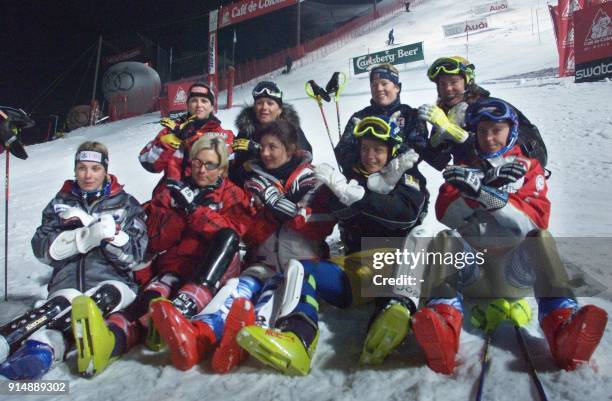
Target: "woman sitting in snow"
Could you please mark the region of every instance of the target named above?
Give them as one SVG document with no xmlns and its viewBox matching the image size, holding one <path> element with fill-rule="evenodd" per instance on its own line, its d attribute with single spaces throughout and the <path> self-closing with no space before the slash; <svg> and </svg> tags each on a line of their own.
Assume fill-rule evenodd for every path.
<svg viewBox="0 0 612 401">
<path fill-rule="evenodd" d="M 536 159 L 527 158 L 517 144 L 518 130 L 518 118 L 514 109 L 501 99 L 487 98 L 478 101 L 467 108 L 465 120 L 467 129 L 476 133 L 473 145 L 474 152 L 468 159 L 459 161 L 444 171 L 445 182 L 440 189 L 436 204 L 437 218 L 452 229 L 440 233 L 433 241 L 431 249 L 442 252 L 483 253 L 484 264 L 472 263 L 460 270 L 448 265 L 430 265 L 426 272 L 422 293 L 426 299 L 425 306 L 412 317 L 412 328 L 420 345 L 424 350 L 429 367 L 439 373 L 450 374 L 454 370 L 463 318 L 462 296 L 477 297 L 501 297 L 515 299 L 529 294 L 532 288 L 537 298 L 540 324 L 557 365 L 565 370 L 574 370 L 579 363 L 588 361 L 602 337 L 607 321 L 607 313 L 595 305 L 579 306 L 569 284 L 569 280 L 552 238 L 546 230 L 549 218 L 550 203 L 546 196 L 547 188 L 544 170 Z M 507 317 L 519 324 L 526 324 L 530 318 L 530 308 L 525 299 L 512 302 L 505 301 L 501 304 L 507 313 Z"/>
<path fill-rule="evenodd" d="M 300 120 L 296 110 L 289 104 L 283 101 L 283 93 L 274 82 L 260 81 L 251 92 L 255 103 L 242 109 L 235 122 L 239 132 L 233 144 L 233 149 L 235 153 L 235 158 L 230 168 L 230 179 L 238 185 L 242 186 L 247 175 L 243 168 L 243 164 L 251 158 L 259 156 L 259 149 L 257 142 L 252 140 L 254 133 L 264 125 L 274 121 L 288 121 L 296 127 L 298 135 L 297 150 L 305 150 L 312 153 L 312 148 L 300 127 Z"/>
<path fill-rule="evenodd" d="M 39 260 L 53 268 L 48 287 L 48 300 L 40 306 L 0 328 L 0 374 L 13 380 L 31 380 L 39 378 L 50 369 L 54 360 L 62 360 L 66 346 L 65 336 L 74 336 L 78 351 L 77 360 L 79 373 L 90 376 L 103 370 L 113 349 L 112 343 L 92 341 L 92 334 L 105 325 L 103 316 L 128 306 L 136 297 L 137 286 L 133 278 L 132 269 L 142 261 L 147 242 L 144 212 L 138 201 L 123 190 L 116 177 L 108 173 L 109 158 L 107 148 L 98 142 L 85 142 L 79 146 L 75 156 L 75 180 L 68 180 L 43 211 L 41 224 L 32 238 L 33 252 Z M 120 329 L 115 327 L 114 333 L 120 334 Z M 13 351 L 5 362 L 9 350 Z"/>
<path fill-rule="evenodd" d="M 189 176 L 184 182 L 167 179 L 164 188 L 159 191 L 150 202 L 147 223 L 150 240 L 147 252 L 157 255 L 149 268 L 155 277 L 145 285 L 135 302 L 127 310 L 111 315 L 109 320 L 123 329 L 124 337 L 120 347 L 116 346 L 113 356 L 118 356 L 140 341 L 141 323 L 150 329 L 147 344 L 152 350 L 161 348 L 147 314 L 150 308 L 156 328 L 163 332 L 172 325 L 163 310 L 172 309 L 182 315 L 190 317 L 198 313 L 208 304 L 219 287 L 224 281 L 239 274 L 240 267 L 239 248 L 240 236 L 245 233 L 252 215 L 249 200 L 243 191 L 226 178 L 228 163 L 228 153 L 226 144 L 222 139 L 203 136 L 193 144 L 189 157 Z M 107 336 L 108 331 L 97 333 L 101 337 Z"/>
</svg>

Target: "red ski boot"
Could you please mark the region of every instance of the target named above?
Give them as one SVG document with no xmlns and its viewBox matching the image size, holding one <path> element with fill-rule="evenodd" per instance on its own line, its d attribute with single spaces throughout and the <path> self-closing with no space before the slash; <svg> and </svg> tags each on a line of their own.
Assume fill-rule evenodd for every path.
<svg viewBox="0 0 612 401">
<path fill-rule="evenodd" d="M 199 321 L 190 321 L 169 301 L 165 299 L 153 300 L 150 305 L 150 313 L 152 321 L 159 334 L 163 339 L 170 349 L 172 362 L 175 367 L 180 370 L 187 370 L 197 364 L 212 347 L 216 340 L 214 332 L 209 326 Z"/>
<path fill-rule="evenodd" d="M 238 345 L 236 341 L 236 336 L 243 327 L 250 326 L 255 324 L 255 314 L 253 305 L 247 298 L 237 298 L 233 303 L 226 320 L 224 331 L 220 344 L 214 353 L 211 364 L 214 371 L 218 373 L 227 373 L 247 358 L 248 354 L 245 350 Z"/>
<path fill-rule="evenodd" d="M 552 354 L 558 366 L 566 370 L 574 370 L 581 363 L 587 363 L 601 340 L 607 323 L 607 314 L 605 310 L 593 305 L 586 305 L 574 313 L 574 309 L 568 308 L 560 308 L 551 312 L 542 320 L 541 325 L 549 345 Z"/>
<path fill-rule="evenodd" d="M 463 316 L 459 310 L 449 305 L 443 304 L 439 304 L 431 307 L 425 307 L 419 310 L 412 318 L 412 328 L 416 336 L 417 340 L 425 354 L 428 366 L 434 371 L 438 373 L 451 374 L 455 367 L 455 357 L 458 350 L 459 338 L 461 330 Z"/>
</svg>

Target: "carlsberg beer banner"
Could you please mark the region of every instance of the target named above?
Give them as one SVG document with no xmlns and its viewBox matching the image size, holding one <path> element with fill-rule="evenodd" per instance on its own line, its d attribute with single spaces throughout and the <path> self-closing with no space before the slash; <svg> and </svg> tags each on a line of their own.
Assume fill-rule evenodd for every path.
<svg viewBox="0 0 612 401">
<path fill-rule="evenodd" d="M 479 18 L 476 18 L 469 20 L 442 26 L 444 33 L 445 37 L 460 35 L 471 33 L 487 29 L 489 28 L 489 22 L 487 17 L 483 17 Z"/>
<path fill-rule="evenodd" d="M 495 13 L 508 10 L 508 0 L 499 0 L 497 1 L 472 7 L 472 11 L 474 15 L 479 15 L 484 14 Z"/>
<path fill-rule="evenodd" d="M 384 63 L 388 63 L 396 65 L 422 60 L 424 60 L 423 49 L 423 42 L 416 43 L 370 54 L 352 58 L 353 69 L 355 74 L 363 73 L 368 71 L 370 67 L 376 65 Z"/>
</svg>

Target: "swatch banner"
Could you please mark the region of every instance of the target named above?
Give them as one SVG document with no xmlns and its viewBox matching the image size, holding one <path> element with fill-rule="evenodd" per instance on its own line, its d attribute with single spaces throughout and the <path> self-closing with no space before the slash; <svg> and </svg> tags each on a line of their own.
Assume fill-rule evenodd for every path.
<svg viewBox="0 0 612 401">
<path fill-rule="evenodd" d="M 219 29 L 233 24 L 272 12 L 297 3 L 297 0 L 242 0 L 223 7 L 220 10 L 220 19 L 218 25 Z"/>
<path fill-rule="evenodd" d="M 599 80 L 608 77 L 612 77 L 612 2 L 608 2 L 578 11 L 574 13 L 575 39 L 574 43 L 576 68 L 575 71 L 575 82 L 583 82 Z"/>
<path fill-rule="evenodd" d="M 508 10 L 508 0 L 500 0 L 493 2 L 489 3 L 472 7 L 472 11 L 474 15 L 494 13 L 500 12 Z"/>
<path fill-rule="evenodd" d="M 573 12 L 581 10 L 584 6 L 585 0 L 560 0 L 558 5 L 557 22 L 557 44 L 559 52 L 559 76 L 573 76 L 575 71 L 574 33 Z"/>
<path fill-rule="evenodd" d="M 476 18 L 469 20 L 442 26 L 444 33 L 445 37 L 467 34 L 487 29 L 490 27 L 489 22 L 487 17 L 482 17 L 480 18 Z"/>
</svg>

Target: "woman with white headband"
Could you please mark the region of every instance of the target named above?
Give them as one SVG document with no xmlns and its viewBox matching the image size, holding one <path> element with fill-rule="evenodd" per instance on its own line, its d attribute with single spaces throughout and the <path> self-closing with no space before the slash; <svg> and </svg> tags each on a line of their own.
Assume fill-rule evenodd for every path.
<svg viewBox="0 0 612 401">
<path fill-rule="evenodd" d="M 12 380 L 37 380 L 50 369 L 54 360 L 62 360 L 66 347 L 65 336 L 74 335 L 77 348 L 78 372 L 85 376 L 95 375 L 105 368 L 110 355 L 124 347 L 129 333 L 124 332 L 121 322 L 113 322 L 112 316 L 105 322 L 104 317 L 127 306 L 135 299 L 137 289 L 133 269 L 141 264 L 148 240 L 144 220 L 144 211 L 137 200 L 123 190 L 116 177 L 108 173 L 109 158 L 107 148 L 99 142 L 83 142 L 75 154 L 75 180 L 66 180 L 60 190 L 43 210 L 42 221 L 32 239 L 33 253 L 40 261 L 53 269 L 48 285 L 49 296 L 37 307 L 0 328 L 0 374 Z M 92 341 L 91 332 L 106 332 L 101 341 Z"/>
</svg>

